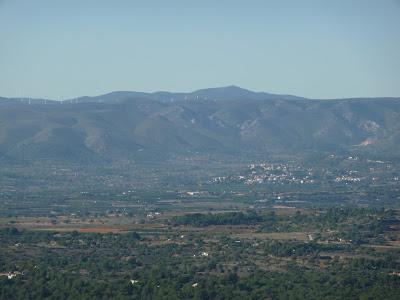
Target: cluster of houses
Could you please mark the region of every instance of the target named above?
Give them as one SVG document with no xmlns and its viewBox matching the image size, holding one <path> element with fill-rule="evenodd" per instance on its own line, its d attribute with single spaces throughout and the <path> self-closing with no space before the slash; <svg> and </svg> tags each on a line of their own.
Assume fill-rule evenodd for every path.
<svg viewBox="0 0 400 300">
<path fill-rule="evenodd" d="M 153 219 L 161 215 L 161 213 L 159 212 L 149 212 L 151 213 L 147 213 L 146 217 L 149 219 Z"/>
<path fill-rule="evenodd" d="M 294 166 L 287 164 L 276 164 L 263 163 L 259 164 L 252 164 L 248 165 L 248 169 L 246 171 L 246 175 L 230 176 L 221 176 L 213 178 L 210 183 L 220 183 L 232 181 L 233 182 L 242 182 L 247 185 L 264 183 L 275 184 L 293 183 L 298 184 L 307 184 L 314 183 L 315 179 L 313 177 L 313 170 L 309 169 L 304 169 L 299 166 Z"/>
<path fill-rule="evenodd" d="M 377 181 L 381 180 L 380 173 L 384 174 L 387 169 L 392 169 L 393 165 L 385 165 L 384 162 L 367 160 L 366 162 L 356 157 L 350 156 L 343 159 L 352 162 L 352 167 L 348 169 L 342 167 L 341 169 L 331 168 L 333 169 L 323 167 L 319 168 L 311 167 L 305 167 L 292 162 L 286 163 L 271 163 L 249 164 L 244 172 L 245 174 L 225 176 L 219 176 L 213 178 L 208 182 L 212 184 L 227 183 L 243 183 L 247 185 L 258 184 L 276 184 L 280 185 L 287 184 L 310 184 L 317 183 L 324 178 L 324 180 L 347 185 L 361 182 L 362 181 Z M 368 173 L 365 173 L 365 164 L 375 164 Z M 394 176 L 389 179 L 393 181 L 399 181 L 399 176 Z M 357 165 L 353 164 L 359 164 L 364 167 L 359 170 Z M 331 158 L 336 158 L 336 156 L 331 156 Z M 377 163 L 381 164 L 376 167 Z"/>
<path fill-rule="evenodd" d="M 363 179 L 359 177 L 357 177 L 345 175 L 341 176 L 339 176 L 335 178 L 335 182 L 339 183 L 341 182 L 348 183 L 352 183 L 359 182 Z"/>
</svg>

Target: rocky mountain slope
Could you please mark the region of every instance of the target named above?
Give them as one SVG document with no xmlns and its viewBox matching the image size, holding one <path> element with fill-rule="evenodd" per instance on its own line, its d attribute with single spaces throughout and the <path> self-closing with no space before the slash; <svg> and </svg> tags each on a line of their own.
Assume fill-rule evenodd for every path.
<svg viewBox="0 0 400 300">
<path fill-rule="evenodd" d="M 197 153 L 217 153 L 233 155 L 245 155 L 269 153 L 301 153 L 305 151 L 362 151 L 391 154 L 400 153 L 400 98 L 343 99 L 339 100 L 313 100 L 292 96 L 253 92 L 235 87 L 200 90 L 192 93 L 152 93 L 116 92 L 96 97 L 85 97 L 59 102 L 47 100 L 10 99 L 0 98 L 0 155 L 2 159 L 27 160 L 43 158 L 61 160 L 92 159 L 146 159 L 155 160 L 169 155 Z"/>
</svg>

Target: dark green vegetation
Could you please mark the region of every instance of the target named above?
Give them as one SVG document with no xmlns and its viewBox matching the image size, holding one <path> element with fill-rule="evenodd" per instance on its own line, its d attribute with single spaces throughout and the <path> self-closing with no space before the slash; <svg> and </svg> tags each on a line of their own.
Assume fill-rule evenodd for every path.
<svg viewBox="0 0 400 300">
<path fill-rule="evenodd" d="M 210 214 L 198 214 L 155 220 L 180 226 L 158 227 L 144 226 L 134 231 L 118 234 L 81 233 L 77 232 L 31 231 L 8 227 L 0 230 L 0 270 L 15 273 L 15 278 L 0 277 L 0 299 L 7 299 L 247 299 L 397 299 L 400 292 L 400 247 L 388 246 L 398 241 L 399 217 L 398 211 L 379 209 L 348 209 L 311 210 L 282 214 L 277 211 Z M 362 239 L 346 240 L 345 234 L 350 230 L 362 235 Z M 303 230 L 305 239 L 299 239 L 295 233 Z M 220 227 L 210 224 L 235 224 L 230 227 Z M 189 227 L 185 224 L 196 225 L 201 227 Z M 279 233 L 274 235 L 265 231 Z"/>
<path fill-rule="evenodd" d="M 254 158 L 286 154 L 299 155 L 306 152 L 319 152 L 368 153 L 390 156 L 398 156 L 400 143 L 400 100 L 396 98 L 328 100 L 310 100 L 297 97 L 255 93 L 235 87 L 203 90 L 187 94 L 158 93 L 154 94 L 121 92 L 92 98 L 86 97 L 63 102 L 37 100 L 33 101 L 4 100 L 0 100 L 0 157 L 7 162 L 23 161 L 30 162 L 35 159 L 92 164 L 103 162 L 131 160 L 140 161 L 162 161 L 181 156 L 190 159 L 200 154 L 233 159 L 243 155 Z"/>
<path fill-rule="evenodd" d="M 317 213 L 307 213 L 303 214 L 299 211 L 292 215 L 278 215 L 273 211 L 261 214 L 254 211 L 242 212 L 233 212 L 214 214 L 203 214 L 199 213 L 173 217 L 167 223 L 177 226 L 180 225 L 189 225 L 199 227 L 204 227 L 214 225 L 257 225 L 257 232 L 314 232 L 307 237 L 312 241 L 345 241 L 352 245 L 369 244 L 385 244 L 384 234 L 393 232 L 396 237 L 396 231 L 400 226 L 400 221 L 394 210 L 372 209 L 338 208 L 330 208 L 325 211 L 321 211 Z"/>
<path fill-rule="evenodd" d="M 241 224 L 249 225 L 253 225 L 265 219 L 263 217 L 254 212 L 247 213 L 239 212 L 227 212 L 229 213 L 217 214 L 200 214 L 202 213 L 188 214 L 183 216 L 175 217 L 171 219 L 171 224 L 176 225 L 208 226 L 211 225 L 243 225 Z"/>
</svg>

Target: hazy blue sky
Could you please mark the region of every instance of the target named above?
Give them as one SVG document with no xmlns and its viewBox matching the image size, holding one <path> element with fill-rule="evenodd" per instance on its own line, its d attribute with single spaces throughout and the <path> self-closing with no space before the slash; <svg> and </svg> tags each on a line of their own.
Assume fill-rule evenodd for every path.
<svg viewBox="0 0 400 300">
<path fill-rule="evenodd" d="M 278 93 L 286 93 L 309 97 L 400 96 L 400 0 L 273 1 L 205 0 L 114 1 L 56 0 L 0 0 L 0 96 L 23 96 L 57 98 L 66 98 L 84 95 L 95 95 L 117 90 L 153 91 L 157 90 L 182 91 L 235 84 L 250 89 Z"/>
</svg>

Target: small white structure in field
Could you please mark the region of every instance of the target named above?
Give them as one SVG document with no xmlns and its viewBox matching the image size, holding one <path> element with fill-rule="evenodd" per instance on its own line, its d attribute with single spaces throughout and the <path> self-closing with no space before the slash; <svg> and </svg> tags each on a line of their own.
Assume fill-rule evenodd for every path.
<svg viewBox="0 0 400 300">
<path fill-rule="evenodd" d="M 198 283 L 194 283 L 193 285 L 192 283 L 192 287 L 197 287 L 198 285 Z"/>
<path fill-rule="evenodd" d="M 0 273 L 0 276 L 3 276 L 8 277 L 6 278 L 10 280 L 16 277 L 18 275 L 24 275 L 23 271 L 22 273 L 17 271 L 12 271 L 14 272 L 8 272 Z"/>
<path fill-rule="evenodd" d="M 140 280 L 137 280 L 131 279 L 130 281 L 132 285 L 134 285 L 140 282 L 138 281 Z"/>
</svg>

